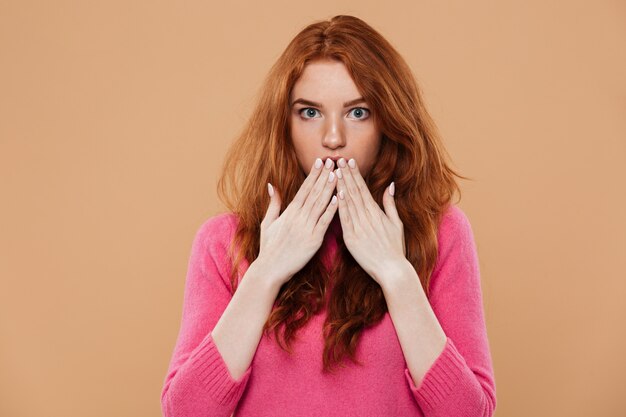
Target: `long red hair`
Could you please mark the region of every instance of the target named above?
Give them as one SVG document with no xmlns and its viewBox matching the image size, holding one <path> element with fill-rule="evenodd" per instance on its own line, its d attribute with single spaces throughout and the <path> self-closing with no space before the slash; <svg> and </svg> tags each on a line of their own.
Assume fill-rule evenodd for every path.
<svg viewBox="0 0 626 417">
<path fill-rule="evenodd" d="M 382 197 L 385 189 L 393 179 L 396 186 L 395 203 L 404 227 L 406 257 L 414 267 L 427 294 L 438 251 L 437 232 L 440 220 L 456 192 L 460 201 L 461 191 L 453 176 L 465 179 L 449 167 L 448 158 L 435 124 L 425 107 L 420 90 L 408 65 L 391 44 L 370 26 L 356 16 L 338 15 L 329 20 L 316 22 L 304 28 L 288 45 L 266 76 L 256 107 L 247 123 L 227 153 L 218 183 L 218 196 L 239 219 L 234 238 L 229 248 L 232 265 L 230 280 L 232 292 L 236 291 L 240 275 L 238 266 L 243 256 L 251 263 L 258 256 L 260 248 L 260 224 L 265 215 L 269 202 L 266 183 L 270 182 L 280 191 L 282 200 L 281 212 L 288 206 L 306 177 L 297 160 L 290 136 L 290 119 L 289 99 L 292 88 L 308 63 L 318 59 L 338 60 L 345 65 L 359 91 L 369 105 L 383 136 L 376 163 L 364 178 L 373 197 L 383 210 Z M 264 328 L 264 332 L 274 331 L 276 342 L 284 349 L 291 353 L 291 343 L 298 329 L 323 308 L 328 307 L 324 330 L 323 370 L 328 371 L 347 354 L 356 364 L 355 351 L 362 329 L 380 321 L 388 310 L 381 287 L 359 266 L 339 237 L 337 261 L 329 272 L 323 265 L 319 250 L 298 273 L 282 286 Z M 326 295 L 331 280 L 334 284 L 326 307 Z M 284 328 L 281 342 L 277 329 Z"/>
</svg>

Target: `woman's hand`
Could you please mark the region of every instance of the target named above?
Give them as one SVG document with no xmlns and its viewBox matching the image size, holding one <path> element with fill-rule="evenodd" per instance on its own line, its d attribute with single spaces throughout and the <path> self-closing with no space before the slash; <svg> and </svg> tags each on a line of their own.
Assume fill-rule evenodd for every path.
<svg viewBox="0 0 626 417">
<path fill-rule="evenodd" d="M 385 272 L 406 261 L 406 255 L 403 225 L 397 213 L 394 198 L 389 192 L 393 187 L 388 187 L 384 194 L 383 203 L 385 211 L 381 210 L 378 204 L 373 198 L 358 168 L 354 159 L 350 159 L 348 166 L 342 157 L 338 162 L 339 167 L 335 172 L 338 178 L 339 214 L 343 232 L 343 239 L 349 252 L 365 271 L 383 287 L 382 278 L 388 276 Z"/>
<path fill-rule="evenodd" d="M 280 285 L 286 282 L 308 262 L 318 250 L 323 242 L 326 231 L 338 207 L 336 203 L 337 198 L 333 195 L 331 204 L 329 203 L 337 182 L 333 169 L 334 165 L 332 159 L 327 159 L 325 167 L 321 165 L 321 158 L 316 158 L 319 166 L 313 165 L 308 176 L 287 208 L 280 215 L 281 199 L 279 192 L 268 183 L 268 191 L 270 195 L 270 202 L 265 217 L 261 223 L 260 250 L 258 258 L 264 265 L 272 270 L 272 275 L 281 281 Z"/>
</svg>

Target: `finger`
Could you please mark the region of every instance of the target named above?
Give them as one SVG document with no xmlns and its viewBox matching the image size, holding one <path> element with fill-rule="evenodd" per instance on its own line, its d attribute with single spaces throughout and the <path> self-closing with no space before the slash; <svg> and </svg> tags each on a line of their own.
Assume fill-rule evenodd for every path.
<svg viewBox="0 0 626 417">
<path fill-rule="evenodd" d="M 339 168 L 336 170 L 338 179 L 337 187 L 339 199 L 344 201 L 344 216 L 349 218 L 352 230 L 354 230 L 357 223 L 362 222 L 357 212 L 354 201 L 352 200 L 350 195 L 346 187 L 345 178 L 345 173 L 346 169 Z"/>
<path fill-rule="evenodd" d="M 355 219 L 358 218 L 360 222 L 365 222 L 369 223 L 369 212 L 366 210 L 360 190 L 354 180 L 350 167 L 340 168 L 343 175 L 344 190 L 347 190 L 348 204 L 349 207 L 354 207 Z"/>
<path fill-rule="evenodd" d="M 325 210 L 314 229 L 314 233 L 316 236 L 319 234 L 323 235 L 317 237 L 322 238 L 328 228 L 335 214 L 338 209 L 338 200 L 337 196 L 333 195 L 330 202 L 327 206 Z"/>
<path fill-rule="evenodd" d="M 364 204 L 364 208 L 371 214 L 377 214 L 380 207 L 373 197 L 365 181 L 360 172 L 359 166 L 356 162 L 356 160 L 352 158 L 351 160 L 354 161 L 355 168 L 351 168 L 349 163 L 348 166 L 351 176 L 351 178 L 356 185 L 356 187 L 360 192 L 361 199 Z"/>
<path fill-rule="evenodd" d="M 330 198 L 335 181 L 335 176 L 333 170 L 334 162 L 329 158 L 328 158 L 322 172 L 319 176 L 311 191 L 307 197 L 301 209 L 306 212 L 309 218 L 313 220 L 316 223 L 327 204 Z"/>
<path fill-rule="evenodd" d="M 321 158 L 316 158 L 315 162 L 311 167 L 309 174 L 305 179 L 302 184 L 300 188 L 294 197 L 290 206 L 290 208 L 292 204 L 295 208 L 301 208 L 319 178 L 320 175 L 323 171 L 323 162 Z"/>
<path fill-rule="evenodd" d="M 403 226 L 396 207 L 395 200 L 393 193 L 395 194 L 395 183 L 392 181 L 389 187 L 385 191 L 383 197 L 383 204 L 387 217 L 395 224 L 400 227 Z"/>
<path fill-rule="evenodd" d="M 270 224 L 278 218 L 280 214 L 281 202 L 281 197 L 279 191 L 274 188 L 271 183 L 267 182 L 267 188 L 270 200 L 266 213 L 261 223 L 262 228 L 266 224 Z"/>
<path fill-rule="evenodd" d="M 328 207 L 329 201 L 331 198 L 336 185 L 336 175 L 331 169 L 327 176 L 325 172 L 323 175 L 326 179 L 322 191 L 317 198 L 313 198 L 313 194 L 310 195 L 303 210 L 307 210 L 308 204 L 312 204 L 308 217 L 314 228 L 319 221 L 320 217 Z"/>
<path fill-rule="evenodd" d="M 342 184 L 341 186 L 338 181 L 337 189 L 338 189 L 337 195 L 338 201 L 337 199 L 340 220 L 343 233 L 345 237 L 351 236 L 353 232 L 354 228 L 353 222 L 351 217 L 349 211 L 345 197 L 345 191 Z M 340 175 L 339 173 L 336 175 Z"/>
</svg>

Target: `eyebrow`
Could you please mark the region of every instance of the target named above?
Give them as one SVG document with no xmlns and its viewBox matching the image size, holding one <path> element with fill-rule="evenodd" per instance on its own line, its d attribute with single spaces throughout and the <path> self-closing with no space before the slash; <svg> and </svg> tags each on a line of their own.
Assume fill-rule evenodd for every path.
<svg viewBox="0 0 626 417">
<path fill-rule="evenodd" d="M 298 103 L 299 103 L 316 107 L 323 108 L 323 106 L 321 103 L 317 103 L 312 101 L 301 98 L 297 99 L 291 103 L 291 106 L 293 106 Z M 347 107 L 351 105 L 363 102 L 365 102 L 365 100 L 362 96 L 353 100 L 344 103 L 344 107 Z"/>
</svg>

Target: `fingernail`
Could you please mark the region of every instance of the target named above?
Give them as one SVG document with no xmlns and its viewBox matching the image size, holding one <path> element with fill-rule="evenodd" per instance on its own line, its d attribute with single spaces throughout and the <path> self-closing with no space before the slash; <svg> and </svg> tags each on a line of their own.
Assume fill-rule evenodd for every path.
<svg viewBox="0 0 626 417">
<path fill-rule="evenodd" d="M 333 165 L 333 160 L 329 158 L 327 158 L 326 163 L 325 165 L 326 169 L 330 169 Z"/>
<path fill-rule="evenodd" d="M 338 194 L 340 199 L 344 200 L 345 196 L 344 197 L 344 193 L 342 189 Z"/>
<path fill-rule="evenodd" d="M 394 196 L 395 192 L 395 184 L 396 183 L 392 182 L 389 188 L 389 193 L 390 191 L 391 196 Z"/>
<path fill-rule="evenodd" d="M 343 176 L 343 175 L 340 168 L 337 168 L 336 173 L 337 177 L 341 179 Z"/>
<path fill-rule="evenodd" d="M 337 195 L 333 195 L 332 200 L 331 198 L 331 203 L 334 204 L 336 204 L 337 197 L 335 196 Z"/>
<path fill-rule="evenodd" d="M 269 182 L 268 185 L 268 192 L 271 198 L 274 194 L 274 192 L 273 187 Z"/>
<path fill-rule="evenodd" d="M 334 179 L 334 173 L 331 171 L 329 174 L 328 178 L 328 182 L 332 182 Z"/>
<path fill-rule="evenodd" d="M 348 162 L 348 163 L 351 168 L 355 168 L 356 164 L 355 160 L 352 157 Z"/>
<path fill-rule="evenodd" d="M 318 169 L 322 166 L 322 162 L 321 158 L 316 158 L 315 163 L 315 168 Z"/>
<path fill-rule="evenodd" d="M 341 167 L 346 167 L 346 162 L 344 158 L 343 157 L 338 160 L 338 165 Z"/>
</svg>

